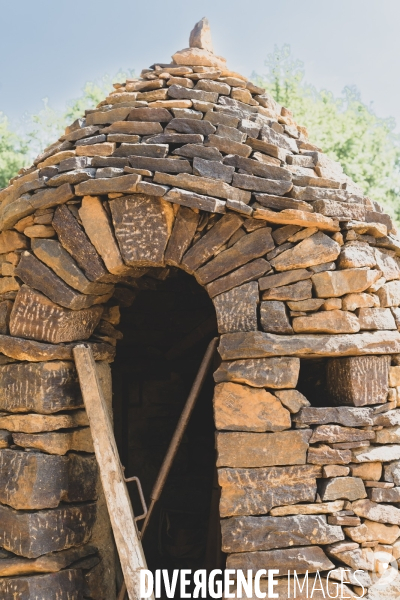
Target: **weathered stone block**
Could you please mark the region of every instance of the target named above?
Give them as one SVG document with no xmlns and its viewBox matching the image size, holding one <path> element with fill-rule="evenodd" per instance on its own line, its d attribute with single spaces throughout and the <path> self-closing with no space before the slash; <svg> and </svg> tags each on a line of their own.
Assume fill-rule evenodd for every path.
<svg viewBox="0 0 400 600">
<path fill-rule="evenodd" d="M 20 556 L 24 556 L 28 558 L 35 558 L 48 552 L 59 551 L 86 543 L 90 538 L 96 514 L 96 504 L 90 503 L 77 506 L 66 506 L 55 509 L 31 512 L 20 512 L 8 507 L 0 505 L 0 514 L 2 526 L 0 530 L 0 543 L 3 548 Z"/>
<path fill-rule="evenodd" d="M 84 196 L 79 211 L 79 215 L 86 233 L 91 242 L 103 260 L 108 271 L 113 274 L 118 275 L 123 275 L 128 273 L 129 269 L 123 262 L 114 234 L 110 219 L 99 197 L 95 196 Z"/>
<path fill-rule="evenodd" d="M 374 424 L 372 413 L 372 409 L 368 408 L 354 408 L 345 406 L 335 407 L 310 407 L 301 408 L 301 411 L 294 418 L 295 422 L 310 425 L 322 425 L 330 423 L 337 423 L 349 427 L 368 426 Z"/>
<path fill-rule="evenodd" d="M 293 328 L 296 333 L 325 333 L 336 334 L 357 333 L 360 329 L 360 324 L 358 319 L 353 313 L 339 310 L 332 310 L 328 311 L 318 312 L 307 316 L 297 317 L 293 319 L 292 324 Z"/>
<path fill-rule="evenodd" d="M 239 331 L 248 331 L 257 330 L 257 308 L 259 301 L 258 282 L 250 282 L 219 295 L 212 299 L 216 312 L 219 333 L 225 333 Z"/>
<path fill-rule="evenodd" d="M 381 275 L 380 271 L 361 269 L 349 269 L 338 271 L 326 271 L 312 275 L 312 280 L 315 290 L 316 296 L 322 298 L 337 297 L 352 293 L 362 292 L 371 286 Z"/>
<path fill-rule="evenodd" d="M 109 274 L 102 260 L 81 226 L 66 205 L 62 205 L 56 209 L 52 223 L 58 235 L 59 240 L 62 245 L 72 256 L 81 268 L 90 281 L 94 281 L 103 280 Z"/>
<path fill-rule="evenodd" d="M 217 461 L 217 466 L 232 467 L 260 467 L 305 464 L 309 440 L 311 436 L 311 430 L 300 430 L 296 431 L 286 431 L 275 433 L 247 433 L 237 432 L 216 434 L 216 444 L 218 456 Z"/>
<path fill-rule="evenodd" d="M 393 506 L 378 504 L 367 499 L 363 500 L 358 500 L 352 503 L 352 509 L 357 516 L 376 522 L 386 524 L 400 525 L 400 509 Z"/>
<path fill-rule="evenodd" d="M 277 271 L 287 271 L 293 269 L 299 269 L 336 260 L 340 253 L 340 245 L 322 232 L 318 232 L 312 236 L 302 241 L 293 248 L 287 250 L 270 262 Z"/>
<path fill-rule="evenodd" d="M 299 515 L 284 517 L 234 517 L 221 521 L 222 539 L 222 548 L 225 553 L 240 552 L 250 552 L 297 546 L 304 546 L 335 543 L 344 539 L 344 535 L 341 527 L 328 525 L 325 516 Z"/>
<path fill-rule="evenodd" d="M 388 379 L 389 375 L 390 359 L 385 356 L 372 356 L 368 357 L 356 357 L 329 359 L 327 367 L 327 385 L 331 397 L 335 404 L 341 404 L 359 406 L 382 403 L 386 401 L 388 390 Z"/>
<path fill-rule="evenodd" d="M 278 390 L 274 393 L 279 399 L 284 406 L 292 413 L 297 413 L 302 408 L 310 405 L 309 401 L 297 390 Z"/>
<path fill-rule="evenodd" d="M 229 555 L 227 561 L 227 569 L 242 569 L 245 573 L 249 569 L 256 571 L 263 569 L 267 564 L 269 569 L 277 569 L 281 572 L 286 572 L 289 570 L 294 570 L 298 573 L 311 573 L 333 569 L 335 565 L 329 560 L 322 549 L 317 546 L 298 549 L 297 548 L 280 550 L 275 550 L 260 552 L 245 552 Z"/>
<path fill-rule="evenodd" d="M 171 233 L 174 218 L 172 205 L 160 198 L 138 194 L 137 195 L 118 198 L 110 202 L 110 206 L 116 235 L 124 262 L 130 266 L 164 266 L 164 253 Z"/>
<path fill-rule="evenodd" d="M 376 292 L 379 299 L 381 307 L 396 307 L 400 305 L 400 281 L 391 281 L 386 283 Z"/>
<path fill-rule="evenodd" d="M 251 359 L 226 362 L 222 362 L 220 366 L 214 374 L 214 380 L 218 383 L 225 381 L 230 381 L 238 383 L 244 383 L 256 387 L 266 387 L 275 389 L 290 388 L 295 388 L 298 380 L 300 365 L 300 361 L 297 359 L 284 357 L 280 358 L 260 359 Z"/>
<path fill-rule="evenodd" d="M 301 466 L 261 468 L 253 469 L 234 469 L 224 468 L 218 470 L 218 477 L 222 492 L 220 507 L 220 517 L 232 516 L 266 514 L 273 506 L 289 505 L 304 502 L 314 502 L 317 488 L 315 479 L 321 475 L 321 467 L 306 465 Z"/>
<path fill-rule="evenodd" d="M 94 451 L 92 437 L 89 427 L 82 428 L 60 433 L 53 432 L 36 434 L 16 433 L 13 434 L 13 440 L 16 445 L 24 448 L 35 449 L 39 450 L 48 454 L 63 455 L 70 451 L 93 453 Z"/>
<path fill-rule="evenodd" d="M 312 285 L 310 280 L 305 280 L 289 285 L 276 288 L 271 288 L 264 292 L 262 296 L 263 300 L 299 301 L 309 299 L 312 297 Z"/>
<path fill-rule="evenodd" d="M 400 445 L 390 445 L 386 446 L 376 446 L 369 448 L 362 448 L 353 450 L 353 461 L 358 463 L 369 462 L 388 462 L 395 461 L 400 459 Z"/>
<path fill-rule="evenodd" d="M 354 477 L 350 477 L 337 477 L 330 479 L 324 479 L 319 482 L 318 488 L 322 502 L 331 501 L 339 499 L 343 499 L 351 501 L 366 498 L 367 494 L 362 479 Z"/>
<path fill-rule="evenodd" d="M 80 390 L 76 369 L 72 362 L 52 361 L 50 362 L 12 364 L 0 366 L 0 409 L 10 412 L 25 412 L 32 411 L 45 414 L 49 414 L 62 410 L 78 408 L 84 406 Z"/>
<path fill-rule="evenodd" d="M 260 313 L 261 326 L 264 331 L 272 333 L 292 334 L 293 332 L 286 310 L 284 302 L 276 301 L 264 301 L 266 302 L 261 302 Z"/>
<path fill-rule="evenodd" d="M 42 575 L 31 576 L 9 577 L 0 578 L 0 593 L 2 600 L 14 600 L 16 597 L 19 600 L 31 600 L 35 598 L 42 600 L 69 600 L 83 600 L 84 581 L 81 569 L 69 569 L 58 572 Z"/>
<path fill-rule="evenodd" d="M 390 309 L 388 308 L 369 308 L 359 308 L 357 311 L 360 327 L 363 330 L 396 330 L 397 328 L 394 318 Z"/>
<path fill-rule="evenodd" d="M 375 439 L 375 432 L 351 427 L 343 427 L 339 425 L 318 425 L 313 431 L 310 443 L 324 442 L 329 443 L 353 442 L 371 440 Z"/>
<path fill-rule="evenodd" d="M 4 448 L 0 453 L 0 501 L 16 509 L 32 510 L 57 507 L 61 501 L 83 501 L 94 500 L 96 496 L 97 468 L 94 458 L 77 455 L 71 455 L 67 457 L 53 456 L 36 452 L 23 452 Z"/>
<path fill-rule="evenodd" d="M 185 206 L 181 206 L 178 211 L 171 234 L 165 254 L 165 260 L 166 264 L 175 266 L 179 265 L 185 253 L 189 247 L 194 237 L 200 216 L 199 212 Z"/>
<path fill-rule="evenodd" d="M 400 353 L 400 332 L 385 331 L 387 332 L 367 332 L 359 334 L 326 335 L 310 334 L 303 335 L 285 336 L 261 332 L 234 333 L 222 335 L 219 347 L 219 352 L 223 360 L 232 360 L 246 358 L 253 358 L 277 356 L 319 357 L 324 356 L 343 356 L 389 354 Z"/>
<path fill-rule="evenodd" d="M 335 449 L 325 445 L 318 447 L 310 447 L 308 451 L 307 462 L 310 464 L 321 465 L 334 464 L 345 465 L 350 463 L 352 459 L 352 454 L 350 450 Z"/>
<path fill-rule="evenodd" d="M 261 257 L 274 248 L 274 243 L 271 234 L 270 228 L 261 228 L 244 236 L 230 248 L 220 253 L 212 260 L 198 270 L 195 275 L 197 280 L 204 285 L 247 263 L 252 260 Z M 195 245 L 191 251 L 194 251 Z"/>
<path fill-rule="evenodd" d="M 57 344 L 63 342 L 82 340 L 89 338 L 100 320 L 103 309 L 102 305 L 80 310 L 72 310 L 58 306 L 42 294 L 24 285 L 18 293 L 10 317 L 10 332 L 12 336 L 38 340 Z"/>
<path fill-rule="evenodd" d="M 234 383 L 220 383 L 215 386 L 214 395 L 214 416 L 217 430 L 231 430 L 260 432 L 271 431 L 280 431 L 290 428 L 291 424 L 290 414 L 276 397 L 265 390 Z"/>
</svg>

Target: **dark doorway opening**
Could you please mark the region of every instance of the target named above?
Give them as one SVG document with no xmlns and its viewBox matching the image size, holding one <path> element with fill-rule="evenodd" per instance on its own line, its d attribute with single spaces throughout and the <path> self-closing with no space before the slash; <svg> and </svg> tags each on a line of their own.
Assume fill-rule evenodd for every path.
<svg viewBox="0 0 400 600">
<path fill-rule="evenodd" d="M 209 342 L 218 333 L 214 307 L 206 292 L 196 282 L 194 278 L 177 269 L 172 269 L 166 280 L 157 268 L 141 278 L 136 298 L 132 306 L 121 309 L 121 321 L 119 328 L 125 337 L 118 343 L 117 355 L 113 368 L 113 400 L 115 431 L 121 459 L 127 477 L 136 476 L 140 478 L 146 500 L 149 501 L 151 491 L 183 407 Z M 144 541 L 144 549 L 149 569 L 205 569 L 221 568 L 222 560 L 218 510 L 219 492 L 216 480 L 215 433 L 212 404 L 214 383 L 212 375 L 218 360 L 217 356 L 209 372 L 161 497 L 153 513 Z M 135 485 L 129 486 L 135 516 L 142 512 Z"/>
</svg>

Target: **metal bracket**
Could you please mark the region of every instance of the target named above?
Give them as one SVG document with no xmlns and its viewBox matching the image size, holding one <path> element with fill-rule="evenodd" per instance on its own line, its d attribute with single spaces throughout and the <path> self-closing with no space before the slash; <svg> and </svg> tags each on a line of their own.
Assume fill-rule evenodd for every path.
<svg viewBox="0 0 400 600">
<path fill-rule="evenodd" d="M 126 478 L 124 477 L 125 482 L 128 483 L 134 481 L 136 482 L 142 506 L 143 512 L 144 510 L 143 514 L 136 517 L 134 517 L 135 522 L 145 519 L 147 515 L 148 511 L 147 505 L 145 499 L 140 481 L 138 477 L 134 476 L 135 477 Z"/>
</svg>

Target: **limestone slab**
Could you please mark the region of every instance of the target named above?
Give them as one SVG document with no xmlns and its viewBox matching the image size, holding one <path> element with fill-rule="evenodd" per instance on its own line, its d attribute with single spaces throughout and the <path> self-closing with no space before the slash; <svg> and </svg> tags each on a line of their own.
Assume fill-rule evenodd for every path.
<svg viewBox="0 0 400 600">
<path fill-rule="evenodd" d="M 8 449 L 2 449 L 0 453 L 0 502 L 19 510 L 31 510 L 51 508 L 56 508 L 61 502 L 88 501 L 96 499 L 97 466 L 94 457 L 84 457 L 79 455 L 59 456 L 53 456 L 39 452 L 27 452 Z"/>
<path fill-rule="evenodd" d="M 285 431 L 273 433 L 224 432 L 218 432 L 216 435 L 217 467 L 258 467 L 306 464 L 306 455 L 311 434 L 311 430 L 299 430 L 297 431 Z"/>
<path fill-rule="evenodd" d="M 277 569 L 284 573 L 290 570 L 294 570 L 298 573 L 312 573 L 319 571 L 331 570 L 335 566 L 329 559 L 321 548 L 317 546 L 312 547 L 285 549 L 278 549 L 260 552 L 248 552 L 236 553 L 229 556 L 227 560 L 227 569 L 240 569 L 245 572 L 249 569 L 256 571 L 264 568 L 267 564 L 269 569 Z"/>
<path fill-rule="evenodd" d="M 207 284 L 254 259 L 264 256 L 268 252 L 275 246 L 271 234 L 270 228 L 262 228 L 245 235 L 231 247 L 218 254 L 215 258 L 196 271 L 196 279 L 203 285 Z"/>
<path fill-rule="evenodd" d="M 352 503 L 352 509 L 356 515 L 372 521 L 385 524 L 400 525 L 400 509 L 393 506 L 379 504 L 366 499 L 358 500 Z"/>
<path fill-rule="evenodd" d="M 43 239 L 34 239 L 31 243 L 32 249 L 35 255 L 40 260 L 54 271 L 66 284 L 84 294 L 104 295 L 111 292 L 113 289 L 112 285 L 104 283 L 98 283 L 90 281 L 84 274 L 72 257 L 57 240 Z"/>
<path fill-rule="evenodd" d="M 0 366 L 0 409 L 9 412 L 27 412 L 32 411 L 44 414 L 50 414 L 62 410 L 75 409 L 83 406 L 76 370 L 72 362 L 60 361 L 50 361 L 52 362 L 28 363 L 30 362 L 12 364 Z"/>
<path fill-rule="evenodd" d="M 58 306 L 42 294 L 23 285 L 18 293 L 10 316 L 10 332 L 12 336 L 20 337 L 53 343 L 69 342 L 77 340 L 83 340 L 89 338 L 100 320 L 103 309 L 102 305 L 80 310 L 72 310 Z"/>
<path fill-rule="evenodd" d="M 232 360 L 244 358 L 256 358 L 272 356 L 288 356 L 309 357 L 393 354 L 400 353 L 400 336 L 398 332 L 387 331 L 366 333 L 334 335 L 306 335 L 284 336 L 260 332 L 236 333 L 222 335 L 219 347 L 219 352 L 223 360 Z"/>
<path fill-rule="evenodd" d="M 289 271 L 293 269 L 302 269 L 310 266 L 317 265 L 336 260 L 340 253 L 340 247 L 338 243 L 322 232 L 319 232 L 302 241 L 293 248 L 287 250 L 270 262 L 277 271 Z"/>
<path fill-rule="evenodd" d="M 366 498 L 367 494 L 364 485 L 363 480 L 359 478 L 346 476 L 348 477 L 337 477 L 330 479 L 324 479 L 320 481 L 318 487 L 320 496 L 322 501 L 332 501 L 342 499 L 353 501 L 360 499 Z"/>
<path fill-rule="evenodd" d="M 261 302 L 260 311 L 260 320 L 262 329 L 267 332 L 283 334 L 292 334 L 293 330 L 289 320 L 284 302 L 270 300 L 272 301 L 267 301 Z M 277 289 L 283 289 L 282 287 Z"/>
<path fill-rule="evenodd" d="M 336 405 L 345 405 L 364 406 L 370 404 L 378 404 L 386 401 L 388 390 L 389 364 L 389 358 L 384 356 L 372 356 L 368 357 L 356 357 L 329 359 L 327 366 L 327 384 L 331 398 Z"/>
<path fill-rule="evenodd" d="M 275 506 L 289 505 L 301 502 L 314 502 L 316 491 L 316 479 L 321 473 L 320 467 L 308 465 L 298 465 L 300 466 L 244 469 L 223 468 L 218 470 L 218 478 L 222 491 L 220 510 L 220 517 L 265 514 Z"/>
<path fill-rule="evenodd" d="M 81 226 L 71 212 L 66 206 L 60 206 L 55 212 L 53 220 L 53 225 L 57 232 L 59 241 L 65 249 L 75 260 L 90 281 L 97 281 L 104 278 L 108 273 L 102 260 Z"/>
<path fill-rule="evenodd" d="M 100 198 L 96 196 L 84 196 L 79 211 L 79 215 L 84 229 L 89 239 L 103 260 L 106 267 L 109 272 L 116 275 L 122 275 L 126 274 L 130 271 L 124 263 L 117 243 L 109 216 Z"/>
<path fill-rule="evenodd" d="M 263 517 L 232 517 L 221 522 L 222 538 L 222 550 L 227 553 L 240 552 L 251 552 L 296 546 L 307 546 L 333 543 L 345 539 L 341 527 L 327 525 L 325 516 L 300 515 L 296 516 L 276 517 Z"/>
<path fill-rule="evenodd" d="M 255 387 L 266 387 L 276 389 L 295 388 L 298 380 L 300 365 L 300 359 L 284 357 L 275 358 L 249 359 L 222 362 L 220 366 L 214 374 L 214 380 L 218 383 L 225 381 L 230 381 L 238 383 L 243 383 Z"/>
<path fill-rule="evenodd" d="M 256 280 L 267 272 L 271 270 L 269 262 L 262 258 L 260 258 L 250 262 L 226 275 L 215 280 L 207 285 L 206 288 L 209 295 L 212 298 L 220 294 L 249 281 Z"/>
<path fill-rule="evenodd" d="M 34 434 L 18 433 L 13 433 L 13 440 L 16 445 L 24 448 L 35 449 L 39 450 L 48 454 L 60 455 L 64 455 L 71 451 L 83 452 L 90 453 L 94 452 L 91 433 L 89 427 L 85 427 L 67 432 L 54 432 Z"/>
<path fill-rule="evenodd" d="M 217 430 L 265 432 L 270 431 L 281 431 L 290 428 L 291 424 L 290 413 L 274 395 L 265 390 L 230 382 L 216 384 L 214 391 L 214 416 Z"/>
<path fill-rule="evenodd" d="M 258 282 L 250 282 L 234 288 L 213 298 L 213 302 L 216 313 L 219 333 L 225 333 L 239 331 L 248 331 L 257 330 L 258 326 L 257 319 L 257 309 L 259 302 Z"/>
<path fill-rule="evenodd" d="M 0 511 L 2 526 L 0 533 L 0 543 L 3 548 L 20 556 L 24 556 L 28 558 L 35 558 L 48 552 L 58 551 L 86 543 L 90 538 L 95 519 L 96 507 L 92 502 L 78 506 L 68 506 L 47 510 L 31 512 L 20 512 L 5 506 L 0 506 Z M 31 531 L 35 531 L 35 536 L 31 535 Z"/>
<path fill-rule="evenodd" d="M 321 298 L 338 297 L 347 294 L 366 291 L 380 276 L 380 271 L 375 270 L 355 269 L 347 269 L 340 271 L 327 271 L 313 275 L 312 280 L 315 290 L 316 296 Z"/>
<path fill-rule="evenodd" d="M 141 194 L 126 196 L 111 201 L 110 206 L 115 232 L 123 260 L 127 265 L 136 267 L 157 266 L 164 266 L 164 254 L 172 229 L 174 217 L 173 210 L 170 204 L 163 199 Z"/>
</svg>

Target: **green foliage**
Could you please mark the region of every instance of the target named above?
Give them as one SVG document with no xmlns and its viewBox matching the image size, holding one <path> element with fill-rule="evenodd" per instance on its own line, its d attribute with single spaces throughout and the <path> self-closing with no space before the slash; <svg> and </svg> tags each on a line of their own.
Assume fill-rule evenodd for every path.
<svg viewBox="0 0 400 600">
<path fill-rule="evenodd" d="M 290 109 L 298 123 L 307 127 L 311 142 L 319 146 L 333 159 L 340 162 L 345 172 L 364 190 L 365 194 L 378 201 L 395 217 L 400 221 L 400 136 L 394 133 L 396 124 L 393 118 L 384 119 L 377 116 L 370 106 L 364 104 L 357 89 L 353 87 L 346 87 L 340 97 L 335 97 L 332 93 L 325 90 L 319 90 L 304 81 L 304 66 L 302 62 L 293 58 L 289 46 L 285 45 L 280 49 L 276 47 L 265 62 L 267 73 L 261 76 L 253 73 L 252 77 L 255 82 L 269 91 L 277 101 Z"/>
<path fill-rule="evenodd" d="M 26 165 L 28 161 L 27 154 L 27 145 L 18 135 L 10 131 L 8 119 L 0 111 L 0 189 L 8 184 L 9 179 L 14 176 L 22 166 Z"/>
<path fill-rule="evenodd" d="M 87 82 L 83 88 L 81 96 L 68 102 L 65 111 L 57 111 L 50 107 L 47 98 L 43 100 L 44 106 L 42 110 L 36 115 L 30 115 L 25 119 L 26 123 L 25 128 L 27 132 L 26 136 L 29 143 L 30 154 L 32 159 L 38 155 L 43 149 L 51 144 L 64 133 L 65 128 L 78 118 L 84 116 L 85 110 L 95 108 L 109 93 L 112 89 L 112 84 L 118 81 L 125 80 L 134 76 L 133 70 L 127 73 L 120 71 L 113 77 L 106 75 L 99 80 L 94 82 Z"/>
</svg>

